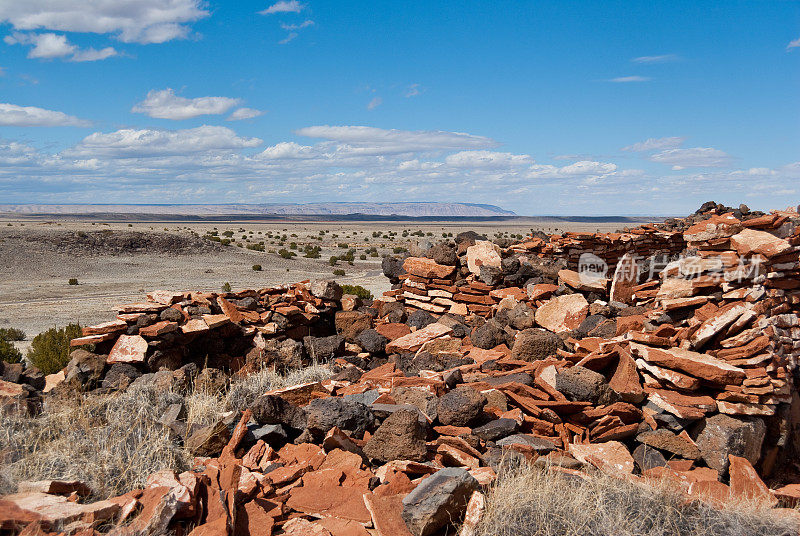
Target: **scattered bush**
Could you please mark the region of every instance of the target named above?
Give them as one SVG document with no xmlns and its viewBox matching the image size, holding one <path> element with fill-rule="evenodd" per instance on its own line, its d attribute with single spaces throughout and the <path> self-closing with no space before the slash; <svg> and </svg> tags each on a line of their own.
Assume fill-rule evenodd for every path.
<svg viewBox="0 0 800 536">
<path fill-rule="evenodd" d="M 27 359 L 45 374 L 52 374 L 64 368 L 69 361 L 70 343 L 71 339 L 82 336 L 81 326 L 77 323 L 72 323 L 63 328 L 51 328 L 35 336 L 27 353 Z"/>
<path fill-rule="evenodd" d="M 295 253 L 284 248 L 281 249 L 277 251 L 278 255 L 285 259 L 290 259 L 298 254 Z"/>
<path fill-rule="evenodd" d="M 362 286 L 358 285 L 350 285 L 346 284 L 341 286 L 342 290 L 344 294 L 350 294 L 355 295 L 360 298 L 366 300 L 373 300 L 373 294 L 368 290 Z"/>
<path fill-rule="evenodd" d="M 334 269 L 333 271 L 333 275 L 338 276 L 344 276 L 346 272 L 342 269 Z"/>
<path fill-rule="evenodd" d="M 253 244 L 247 244 L 247 249 L 255 251 L 264 252 L 265 250 L 265 246 L 263 242 L 259 243 Z"/>
<path fill-rule="evenodd" d="M 260 264 L 256 264 L 252 266 L 252 270 L 255 271 L 262 271 L 262 267 Z"/>
<path fill-rule="evenodd" d="M 345 243 L 339 243 L 337 244 L 339 248 L 345 249 L 349 248 L 349 244 Z"/>
<path fill-rule="evenodd" d="M 13 343 L 8 340 L 4 338 L 0 337 L 0 360 L 9 363 L 17 363 L 21 361 L 22 355 L 20 351 L 15 347 Z"/>
<path fill-rule="evenodd" d="M 231 286 L 229 282 L 226 282 L 222 285 L 221 290 L 224 292 L 231 292 L 232 287 Z"/>
<path fill-rule="evenodd" d="M 23 330 L 16 328 L 0 328 L 0 338 L 10 341 L 21 341 L 25 340 L 26 336 Z"/>
<path fill-rule="evenodd" d="M 312 246 L 308 245 L 304 248 L 305 253 L 304 257 L 316 259 L 321 257 L 321 246 Z"/>
<path fill-rule="evenodd" d="M 367 255 L 365 254 L 361 254 L 359 257 L 360 260 L 367 260 Z"/>
<path fill-rule="evenodd" d="M 329 265 L 331 266 L 335 266 L 339 260 L 337 256 L 331 256 L 329 260 Z"/>
<path fill-rule="evenodd" d="M 394 254 L 398 254 L 403 253 L 409 251 L 404 247 L 399 247 L 399 246 L 393 248 L 393 252 Z"/>
<path fill-rule="evenodd" d="M 78 285 L 78 279 L 76 278 L 70 278 L 68 281 L 68 285 L 72 285 L 73 286 Z"/>
</svg>

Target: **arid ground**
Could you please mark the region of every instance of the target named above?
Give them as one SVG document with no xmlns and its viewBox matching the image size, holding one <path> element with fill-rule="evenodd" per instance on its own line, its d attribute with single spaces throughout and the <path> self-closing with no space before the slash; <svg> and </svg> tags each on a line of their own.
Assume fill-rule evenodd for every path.
<svg viewBox="0 0 800 536">
<path fill-rule="evenodd" d="M 472 229 L 491 238 L 527 234 L 533 229 L 548 232 L 577 231 L 610 231 L 627 225 L 620 223 L 543 222 L 521 219 L 499 222 L 429 222 L 407 221 L 377 222 L 258 222 L 248 221 L 192 222 L 129 222 L 93 220 L 74 220 L 0 219 L 0 327 L 16 327 L 25 331 L 28 339 L 17 344 L 24 350 L 34 335 L 48 328 L 78 321 L 84 325 L 107 320 L 115 304 L 141 300 L 146 292 L 157 289 L 180 290 L 219 290 L 226 281 L 234 288 L 257 288 L 312 278 L 334 277 L 342 284 L 362 285 L 377 295 L 390 287 L 380 268 L 381 258 L 399 248 L 413 250 L 419 242 L 441 240 L 443 235 Z M 331 256 L 341 256 L 355 249 L 353 265 L 343 260 L 333 267 L 329 262 Z M 320 246 L 319 258 L 305 258 L 305 246 Z M 298 254 L 287 260 L 277 253 L 282 249 Z M 216 239 L 231 239 L 229 246 L 211 239 L 216 232 Z M 261 242 L 264 252 L 248 249 Z M 345 276 L 332 274 L 334 269 L 345 270 Z M 70 278 L 78 279 L 78 285 L 68 285 Z M 262 266 L 261 272 L 252 269 L 257 263 Z"/>
</svg>

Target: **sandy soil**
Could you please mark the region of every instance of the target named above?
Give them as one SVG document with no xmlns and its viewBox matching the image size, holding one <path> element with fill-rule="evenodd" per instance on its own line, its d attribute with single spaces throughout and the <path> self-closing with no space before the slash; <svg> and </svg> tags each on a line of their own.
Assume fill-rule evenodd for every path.
<svg viewBox="0 0 800 536">
<path fill-rule="evenodd" d="M 0 327 L 18 327 L 26 332 L 27 340 L 17 344 L 24 350 L 34 335 L 48 328 L 76 321 L 86 325 L 111 319 L 115 304 L 141 300 L 146 292 L 157 289 L 178 290 L 219 290 L 226 281 L 235 289 L 258 288 L 313 278 L 334 277 L 329 257 L 342 255 L 352 248 L 356 250 L 353 266 L 341 261 L 335 268 L 344 269 L 347 275 L 335 277 L 341 283 L 362 285 L 377 295 L 390 287 L 380 268 L 380 257 L 398 247 L 412 248 L 420 240 L 434 241 L 442 238 L 442 233 L 457 233 L 471 228 L 492 238 L 497 235 L 526 234 L 533 228 L 551 232 L 567 230 L 582 231 L 615 230 L 620 224 L 573 223 L 533 224 L 529 221 L 452 223 L 384 222 L 213 222 L 209 223 L 161 222 L 43 221 L 0 218 Z M 225 231 L 232 231 L 233 244 L 225 246 L 205 238 L 210 231 L 225 239 Z M 307 245 L 322 246 L 320 259 L 303 258 L 302 249 Z M 297 243 L 298 256 L 286 260 L 275 253 L 282 248 L 289 250 L 292 242 Z M 236 245 L 256 244 L 263 241 L 266 252 L 253 251 Z M 358 258 L 374 246 L 379 257 Z M 67 284 L 70 278 L 78 278 L 78 286 Z M 261 264 L 263 271 L 252 270 L 254 264 Z M 427 236 L 410 235 L 421 232 Z"/>
</svg>

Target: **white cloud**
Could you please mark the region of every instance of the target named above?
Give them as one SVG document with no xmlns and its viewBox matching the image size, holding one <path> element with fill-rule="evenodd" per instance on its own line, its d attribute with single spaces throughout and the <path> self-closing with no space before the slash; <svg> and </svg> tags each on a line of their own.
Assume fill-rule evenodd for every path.
<svg viewBox="0 0 800 536">
<path fill-rule="evenodd" d="M 278 44 L 282 44 L 280 45 L 286 44 L 292 41 L 300 35 L 296 32 L 291 32 L 283 39 L 279 41 L 278 40 Z"/>
<path fill-rule="evenodd" d="M 33 45 L 27 57 L 42 59 L 64 58 L 71 56 L 68 61 L 77 62 L 96 61 L 119 55 L 112 46 L 97 50 L 93 48 L 81 49 L 69 42 L 66 36 L 52 33 L 43 33 L 39 34 L 31 33 L 14 32 L 3 39 L 6 44 Z"/>
<path fill-rule="evenodd" d="M 649 138 L 643 142 L 639 142 L 622 148 L 623 151 L 640 152 L 652 151 L 662 149 L 672 149 L 680 147 L 685 140 L 683 137 L 664 137 L 662 138 Z"/>
<path fill-rule="evenodd" d="M 259 14 L 266 15 L 277 13 L 299 13 L 306 7 L 296 0 L 280 0 L 266 9 L 259 12 Z"/>
<path fill-rule="evenodd" d="M 222 114 L 238 104 L 241 100 L 227 97 L 208 97 L 188 98 L 177 96 L 170 87 L 163 90 L 153 90 L 149 91 L 144 101 L 134 105 L 131 111 L 135 113 L 142 113 L 155 118 L 178 120 L 189 119 L 203 115 Z"/>
<path fill-rule="evenodd" d="M 317 156 L 319 154 L 310 146 L 305 146 L 292 142 L 281 142 L 273 146 L 266 148 L 263 152 L 258 154 L 256 158 L 262 158 L 266 160 L 303 159 Z"/>
<path fill-rule="evenodd" d="M 311 26 L 315 24 L 313 20 L 306 20 L 299 24 L 291 24 L 281 23 L 281 27 L 285 30 L 297 30 L 306 28 Z"/>
<path fill-rule="evenodd" d="M 227 119 L 229 121 L 233 121 L 251 119 L 265 114 L 267 112 L 251 108 L 243 107 L 235 110 Z"/>
<path fill-rule="evenodd" d="M 197 153 L 227 151 L 256 147 L 264 143 L 259 138 L 239 138 L 234 131 L 225 127 L 204 125 L 196 128 L 179 130 L 136 129 L 124 129 L 108 133 L 94 133 L 88 136 L 72 149 L 64 152 L 65 155 L 86 158 L 97 157 L 120 158 L 134 158 L 170 155 L 189 155 Z"/>
<path fill-rule="evenodd" d="M 298 135 L 313 138 L 319 138 L 349 145 L 354 147 L 379 149 L 385 153 L 394 153 L 450 149 L 455 150 L 459 149 L 482 148 L 494 147 L 499 144 L 490 138 L 465 133 L 441 131 L 420 131 L 390 130 L 364 126 L 334 126 L 324 125 L 301 128 L 294 132 Z"/>
<path fill-rule="evenodd" d="M 405 97 L 408 98 L 414 97 L 420 95 L 425 90 L 420 87 L 420 84 L 415 83 L 410 85 L 407 89 L 405 93 Z"/>
<path fill-rule="evenodd" d="M 642 56 L 634 58 L 631 61 L 635 63 L 645 64 L 662 63 L 678 61 L 681 58 L 675 54 L 663 54 L 665 55 Z"/>
<path fill-rule="evenodd" d="M 373 110 L 382 104 L 383 101 L 381 97 L 374 97 L 367 105 L 367 109 L 369 110 Z"/>
<path fill-rule="evenodd" d="M 800 38 L 797 38 L 797 39 L 790 41 L 788 45 L 787 46 L 787 50 L 800 47 Z"/>
<path fill-rule="evenodd" d="M 86 49 L 76 52 L 70 60 L 73 62 L 87 62 L 103 60 L 112 57 L 119 55 L 119 53 L 112 47 L 105 47 L 105 48 L 98 50 L 91 48 Z"/>
<path fill-rule="evenodd" d="M 640 76 L 636 75 L 634 76 L 628 76 L 613 78 L 608 80 L 609 82 L 618 83 L 647 82 L 653 79 L 649 77 Z"/>
<path fill-rule="evenodd" d="M 22 127 L 39 126 L 89 126 L 90 122 L 64 113 L 31 106 L 20 106 L 7 103 L 0 103 L 0 125 L 7 126 L 18 126 Z"/>
<path fill-rule="evenodd" d="M 445 158 L 445 162 L 450 166 L 467 168 L 504 168 L 529 165 L 533 163 L 533 159 L 528 154 L 516 154 L 505 152 L 495 152 L 483 150 L 475 151 L 462 151 L 449 155 Z"/>
<path fill-rule="evenodd" d="M 86 1 L 64 0 L 7 0 L 0 3 L 0 21 L 9 23 L 17 30 L 49 30 L 69 32 L 84 32 L 102 34 L 112 34 L 122 42 L 159 43 L 178 38 L 185 38 L 189 32 L 188 24 L 208 16 L 209 12 L 204 9 L 202 0 L 94 0 Z"/>
<path fill-rule="evenodd" d="M 569 165 L 561 167 L 550 165 L 534 165 L 529 168 L 527 175 L 529 178 L 540 179 L 570 179 L 581 178 L 589 180 L 596 180 L 610 174 L 615 172 L 617 168 L 616 164 L 593 161 L 580 161 Z"/>
<path fill-rule="evenodd" d="M 648 158 L 652 161 L 673 166 L 673 169 L 678 170 L 688 167 L 724 167 L 730 163 L 732 157 L 723 151 L 714 148 L 706 147 L 694 147 L 696 148 L 678 149 L 668 149 L 652 155 Z"/>
</svg>

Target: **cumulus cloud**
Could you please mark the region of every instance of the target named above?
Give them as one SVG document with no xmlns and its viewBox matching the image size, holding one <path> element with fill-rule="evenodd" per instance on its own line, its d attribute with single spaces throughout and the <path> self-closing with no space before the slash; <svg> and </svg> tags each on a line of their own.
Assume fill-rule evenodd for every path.
<svg viewBox="0 0 800 536">
<path fill-rule="evenodd" d="M 297 0 L 280 0 L 266 9 L 259 12 L 259 14 L 266 15 L 278 13 L 299 13 L 306 7 Z"/>
<path fill-rule="evenodd" d="M 489 138 L 465 133 L 441 131 L 409 131 L 392 129 L 390 130 L 364 126 L 336 126 L 325 125 L 301 128 L 295 131 L 297 135 L 328 140 L 362 148 L 376 148 L 388 153 L 395 153 L 452 149 L 488 148 L 498 146 L 497 142 Z"/>
<path fill-rule="evenodd" d="M 626 76 L 613 78 L 608 80 L 609 82 L 618 83 L 629 83 L 644 82 L 651 81 L 653 78 L 635 75 L 633 76 Z"/>
<path fill-rule="evenodd" d="M 267 112 L 251 108 L 243 107 L 235 110 L 227 119 L 229 121 L 233 121 L 251 119 L 265 114 Z"/>
<path fill-rule="evenodd" d="M 138 129 L 123 129 L 108 133 L 93 133 L 85 138 L 73 148 L 63 153 L 68 156 L 81 157 L 136 158 L 169 155 L 189 155 L 197 153 L 237 150 L 259 146 L 263 143 L 261 139 L 238 137 L 234 131 L 225 127 L 204 125 L 196 128 L 179 130 Z"/>
<path fill-rule="evenodd" d="M 99 50 L 92 48 L 77 51 L 69 61 L 76 62 L 89 62 L 102 60 L 119 55 L 119 53 L 112 47 L 106 47 Z"/>
<path fill-rule="evenodd" d="M 61 112 L 30 106 L 22 106 L 6 103 L 0 103 L 0 125 L 5 126 L 16 126 L 23 127 L 42 126 L 46 127 L 57 126 L 89 126 L 90 122 Z"/>
<path fill-rule="evenodd" d="M 179 120 L 189 119 L 203 115 L 213 115 L 226 113 L 230 109 L 240 103 L 239 99 L 224 97 L 208 97 L 188 98 L 177 96 L 170 87 L 163 90 L 150 90 L 143 101 L 134 105 L 131 111 L 135 113 L 141 113 L 156 118 Z"/>
<path fill-rule="evenodd" d="M 661 138 L 649 138 L 645 141 L 636 143 L 622 148 L 623 151 L 636 152 L 642 152 L 653 151 L 661 149 L 672 149 L 680 147 L 686 139 L 682 137 L 665 137 Z"/>
<path fill-rule="evenodd" d="M 678 60 L 681 58 L 675 54 L 663 54 L 665 55 L 642 56 L 634 58 L 631 61 L 635 63 L 645 64 L 662 63 L 673 62 Z"/>
<path fill-rule="evenodd" d="M 724 167 L 730 164 L 731 160 L 731 156 L 724 152 L 718 149 L 707 147 L 694 147 L 696 148 L 676 149 L 668 149 L 654 154 L 649 157 L 651 161 L 674 166 L 673 169 L 678 170 L 688 167 Z"/>
<path fill-rule="evenodd" d="M 797 39 L 790 41 L 788 45 L 787 46 L 787 50 L 800 47 L 800 38 L 797 38 Z"/>
<path fill-rule="evenodd" d="M 10 23 L 15 30 L 45 30 L 105 34 L 111 34 L 123 42 L 150 43 L 160 43 L 187 36 L 190 29 L 188 24 L 208 16 L 209 12 L 204 9 L 202 0 L 97 0 L 91 1 L 59 0 L 26 0 L 0 2 L 0 21 Z"/>
<path fill-rule="evenodd" d="M 27 57 L 41 59 L 65 58 L 69 56 L 68 61 L 77 62 L 98 61 L 120 54 L 112 47 L 106 47 L 100 50 L 92 48 L 82 49 L 69 42 L 65 35 L 50 33 L 29 33 L 15 32 L 4 38 L 4 43 L 12 45 L 16 44 L 27 45 L 33 45 Z"/>
</svg>

